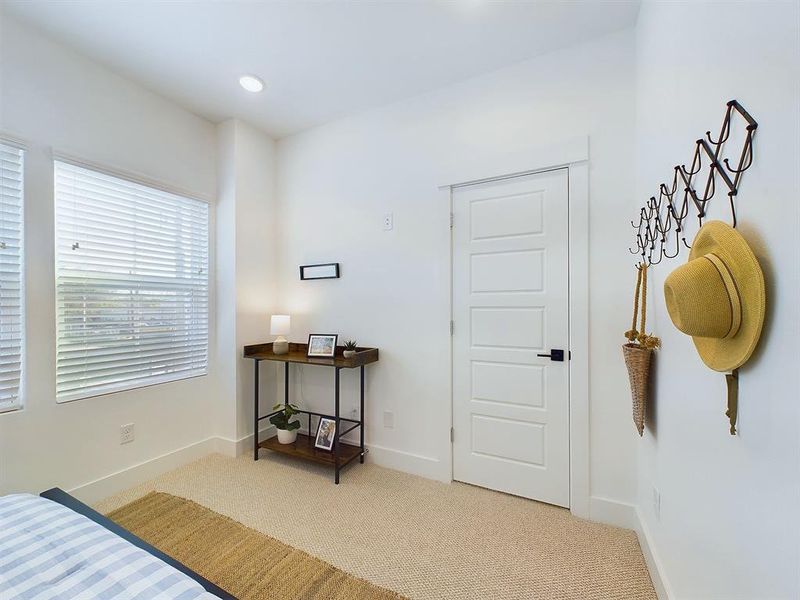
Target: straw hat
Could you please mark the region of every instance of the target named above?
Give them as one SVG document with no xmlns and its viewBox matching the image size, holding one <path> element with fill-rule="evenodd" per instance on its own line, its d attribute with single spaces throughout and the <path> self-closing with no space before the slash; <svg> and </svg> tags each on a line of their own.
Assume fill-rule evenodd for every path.
<svg viewBox="0 0 800 600">
<path fill-rule="evenodd" d="M 707 366 L 716 371 L 732 371 L 746 362 L 756 347 L 762 328 L 765 312 L 765 285 L 762 271 L 754 254 L 742 236 L 735 229 L 720 221 L 710 221 L 701 228 L 693 243 L 688 262 L 674 270 L 666 279 L 664 287 L 667 310 L 675 326 L 681 331 L 691 336 L 702 359 Z"/>
</svg>

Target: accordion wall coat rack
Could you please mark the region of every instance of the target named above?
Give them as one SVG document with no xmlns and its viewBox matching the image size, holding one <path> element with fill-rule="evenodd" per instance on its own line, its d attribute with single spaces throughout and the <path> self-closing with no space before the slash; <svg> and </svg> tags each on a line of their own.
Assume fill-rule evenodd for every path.
<svg viewBox="0 0 800 600">
<path fill-rule="evenodd" d="M 722 126 L 716 139 L 709 131 L 696 141 L 691 162 L 674 166 L 670 184 L 660 183 L 657 196 L 651 196 L 639 212 L 638 222 L 630 221 L 635 233 L 635 245 L 628 250 L 636 256 L 640 279 L 646 281 L 647 267 L 678 256 L 685 249 L 690 249 L 689 261 L 673 271 L 665 280 L 665 301 L 673 324 L 681 331 L 692 337 L 703 362 L 713 370 L 726 373 L 728 393 L 726 414 L 731 434 L 735 435 L 738 406 L 738 368 L 744 364 L 755 349 L 763 324 L 766 298 L 763 274 L 756 258 L 744 239 L 734 229 L 737 225 L 737 198 L 743 174 L 752 166 L 754 157 L 753 140 L 758 124 L 738 101 L 730 100 L 727 104 Z M 634 404 L 634 420 L 641 436 L 650 361 L 658 340 L 646 333 L 644 318 L 638 332 L 635 311 L 633 326 L 625 335 L 630 341 L 623 347 L 631 379 Z M 728 195 L 730 225 L 714 220 L 704 224 L 710 204 L 720 188 Z M 700 231 L 690 245 L 686 232 L 690 216 L 697 216 Z M 646 291 L 642 290 L 642 313 L 644 315 Z M 639 288 L 637 283 L 636 300 L 638 306 Z M 714 325 L 718 322 L 722 325 L 717 332 Z"/>
<path fill-rule="evenodd" d="M 649 265 L 659 264 L 664 258 L 676 258 L 684 248 L 691 248 L 686 239 L 686 220 L 693 211 L 701 226 L 707 213 L 708 206 L 720 186 L 724 184 L 729 199 L 731 224 L 735 229 L 737 223 L 736 210 L 736 198 L 743 173 L 753 164 L 753 138 L 758 124 L 737 100 L 729 100 L 719 135 L 716 140 L 708 130 L 704 137 L 697 140 L 690 165 L 683 164 L 674 166 L 671 184 L 660 183 L 658 196 L 652 196 L 640 210 L 638 220 L 630 222 L 635 231 L 635 245 L 629 248 L 630 253 L 640 256 L 641 261 Z M 744 121 L 744 140 L 739 152 L 734 154 L 727 153 L 725 147 L 736 121 Z M 735 161 L 731 160 L 734 156 L 739 156 Z"/>
</svg>

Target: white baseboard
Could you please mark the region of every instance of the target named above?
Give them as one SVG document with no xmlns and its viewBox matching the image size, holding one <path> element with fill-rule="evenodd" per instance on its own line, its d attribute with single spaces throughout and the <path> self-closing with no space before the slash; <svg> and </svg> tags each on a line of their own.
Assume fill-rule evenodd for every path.
<svg viewBox="0 0 800 600">
<path fill-rule="evenodd" d="M 234 440 L 227 438 L 219 437 L 215 438 L 216 442 L 215 451 L 221 454 L 232 457 L 237 457 L 246 453 L 252 452 L 253 448 L 253 434 Z M 272 425 L 268 425 L 259 431 L 259 439 L 263 441 L 265 439 L 276 435 L 276 428 Z"/>
<path fill-rule="evenodd" d="M 214 438 L 215 446 L 215 452 L 230 457 L 235 457 L 243 453 L 243 448 L 240 452 L 240 446 L 247 442 L 251 449 L 252 447 L 252 436 L 248 436 L 242 440 L 237 440 L 221 437 Z"/>
<path fill-rule="evenodd" d="M 67 490 L 71 494 L 83 502 L 91 504 L 154 478 L 162 474 L 215 452 L 234 457 L 253 451 L 253 436 L 249 435 L 236 440 L 220 437 L 212 437 L 186 446 Z M 261 439 L 275 435 L 275 428 L 271 425 L 259 431 Z"/>
<path fill-rule="evenodd" d="M 448 483 L 452 481 L 449 473 L 445 473 L 442 462 L 437 459 L 388 448 L 373 444 L 367 444 L 368 451 L 367 461 L 384 467 Z"/>
<path fill-rule="evenodd" d="M 216 451 L 216 438 L 212 437 L 186 446 L 103 477 L 72 488 L 66 491 L 85 503 L 93 504 L 107 497 L 154 478 L 166 472 L 198 459 Z"/>
<path fill-rule="evenodd" d="M 636 511 L 637 515 L 638 526 L 636 530 L 641 548 L 651 576 L 652 581 L 657 594 L 660 600 L 670 600 L 675 597 L 669 584 L 663 565 L 656 550 L 652 536 L 638 507 Z"/>
<path fill-rule="evenodd" d="M 650 574 L 653 585 L 658 596 L 659 600 L 671 600 L 673 596 L 661 562 L 655 549 L 653 541 L 639 508 L 635 505 L 600 497 L 594 496 L 590 498 L 590 516 L 591 520 L 634 530 L 637 535 L 642 552 Z"/>
<path fill-rule="evenodd" d="M 590 496 L 590 520 L 625 528 L 636 530 L 638 525 L 638 518 L 636 508 L 634 505 L 596 496 Z"/>
</svg>

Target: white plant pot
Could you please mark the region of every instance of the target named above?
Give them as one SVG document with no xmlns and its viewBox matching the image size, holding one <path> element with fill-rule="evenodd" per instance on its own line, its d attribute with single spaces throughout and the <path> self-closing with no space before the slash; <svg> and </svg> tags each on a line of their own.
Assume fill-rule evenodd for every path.
<svg viewBox="0 0 800 600">
<path fill-rule="evenodd" d="M 343 353 L 344 358 L 350 358 L 354 356 L 355 356 L 356 352 L 355 350 L 344 350 Z"/>
<path fill-rule="evenodd" d="M 278 440 L 280 444 L 291 444 L 295 442 L 297 437 L 297 430 L 290 431 L 286 430 L 278 429 L 277 434 Z"/>
</svg>

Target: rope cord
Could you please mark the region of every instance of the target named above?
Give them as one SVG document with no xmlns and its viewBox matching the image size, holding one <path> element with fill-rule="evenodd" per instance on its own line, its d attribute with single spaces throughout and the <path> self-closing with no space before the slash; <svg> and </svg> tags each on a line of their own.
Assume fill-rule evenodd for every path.
<svg viewBox="0 0 800 600">
<path fill-rule="evenodd" d="M 625 336 L 630 342 L 634 342 L 637 338 L 638 334 L 636 327 L 637 323 L 640 293 L 642 278 L 642 272 L 641 267 L 637 264 L 637 280 L 635 290 L 634 308 L 631 329 L 625 332 Z"/>
<path fill-rule="evenodd" d="M 631 329 L 624 334 L 627 339 L 633 343 L 638 342 L 638 344 L 645 348 L 652 349 L 660 346 L 660 339 L 646 334 L 647 285 L 647 275 L 648 265 L 643 263 L 637 266 L 637 281 L 635 291 L 634 307 L 632 325 Z M 640 302 L 641 304 L 641 317 L 638 332 L 636 327 L 639 316 Z"/>
</svg>

